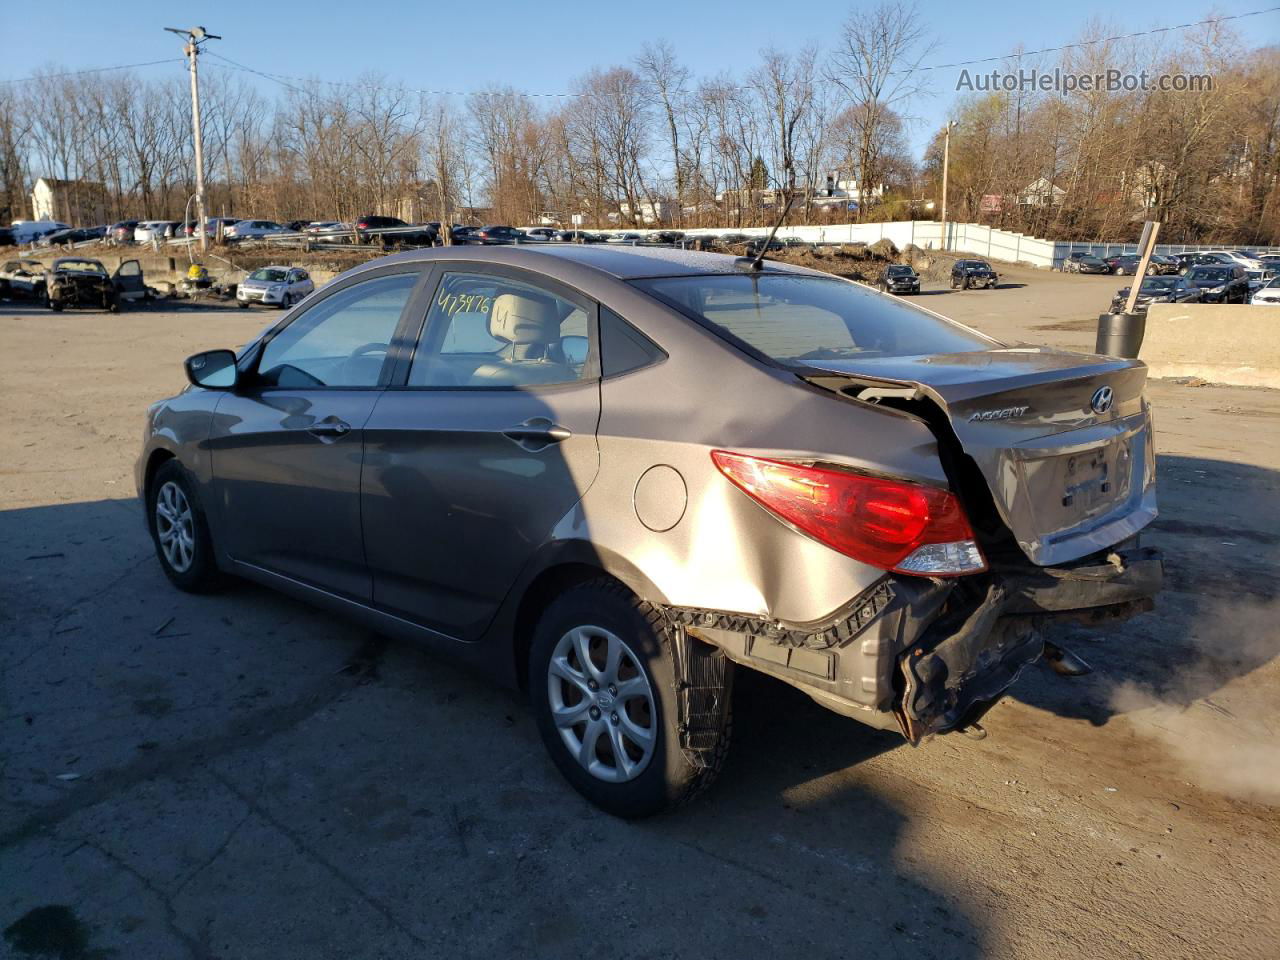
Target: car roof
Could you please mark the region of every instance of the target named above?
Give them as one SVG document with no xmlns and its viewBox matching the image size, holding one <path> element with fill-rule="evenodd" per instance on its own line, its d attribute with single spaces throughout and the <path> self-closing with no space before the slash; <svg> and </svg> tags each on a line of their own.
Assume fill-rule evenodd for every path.
<svg viewBox="0 0 1280 960">
<path fill-rule="evenodd" d="M 456 246 L 410 251 L 374 261 L 357 269 L 365 269 L 388 262 L 452 260 L 521 267 L 569 281 L 569 275 L 584 270 L 622 280 L 662 277 L 741 273 L 734 256 L 673 248 L 563 244 L 530 244 L 513 246 Z M 799 274 L 825 277 L 829 275 L 822 272 L 788 264 L 763 261 L 762 272 Z"/>
</svg>

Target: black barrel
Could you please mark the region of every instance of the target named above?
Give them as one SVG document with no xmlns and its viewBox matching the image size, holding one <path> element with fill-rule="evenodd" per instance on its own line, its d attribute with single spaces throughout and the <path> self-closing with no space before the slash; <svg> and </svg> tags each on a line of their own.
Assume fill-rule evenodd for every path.
<svg viewBox="0 0 1280 960">
<path fill-rule="evenodd" d="M 1137 358 L 1145 334 L 1146 314 L 1113 313 L 1099 315 L 1095 352 L 1102 355 L 1126 358 Z"/>
</svg>

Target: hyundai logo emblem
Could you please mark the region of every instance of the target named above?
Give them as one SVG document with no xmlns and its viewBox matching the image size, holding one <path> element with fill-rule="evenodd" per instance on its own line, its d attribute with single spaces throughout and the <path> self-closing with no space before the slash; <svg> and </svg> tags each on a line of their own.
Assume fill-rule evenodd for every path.
<svg viewBox="0 0 1280 960">
<path fill-rule="evenodd" d="M 1103 414 L 1110 410 L 1113 402 L 1113 389 L 1109 386 L 1104 386 L 1096 390 L 1092 396 L 1090 404 L 1092 410 L 1097 414 Z"/>
</svg>

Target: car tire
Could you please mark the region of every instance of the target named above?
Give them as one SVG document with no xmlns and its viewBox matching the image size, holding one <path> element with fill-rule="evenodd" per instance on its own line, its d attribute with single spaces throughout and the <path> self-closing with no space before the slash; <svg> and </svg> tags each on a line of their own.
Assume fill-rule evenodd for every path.
<svg viewBox="0 0 1280 960">
<path fill-rule="evenodd" d="M 51 298 L 46 302 L 49 309 L 55 312 L 61 312 L 64 308 L 64 304 L 61 299 L 55 298 Z"/>
<path fill-rule="evenodd" d="M 961 284 L 961 290 L 968 290 L 971 286 L 969 278 L 967 276 L 962 279 Z"/>
<path fill-rule="evenodd" d="M 147 491 L 147 517 L 156 553 L 165 574 L 175 586 L 186 592 L 203 593 L 220 587 L 225 580 L 216 564 L 207 522 L 188 472 L 176 459 L 169 459 L 157 470 Z"/>
<path fill-rule="evenodd" d="M 677 718 L 676 683 L 673 648 L 677 635 L 661 610 L 635 596 L 619 581 L 603 578 L 572 587 L 551 603 L 539 619 L 532 641 L 529 660 L 530 699 L 543 742 L 562 775 L 585 799 L 614 816 L 630 819 L 654 815 L 692 800 L 716 778 L 727 752 L 731 727 L 730 703 L 732 664 L 725 663 L 721 726 L 714 731 L 715 747 L 701 755 L 701 764 L 694 764 L 681 746 Z M 634 695 L 613 698 L 630 686 Z M 617 743 L 627 759 L 618 763 Z M 581 662 L 584 649 L 591 668 Z M 648 745 L 638 734 L 648 731 Z"/>
<path fill-rule="evenodd" d="M 237 301 L 237 306 L 241 309 L 248 309 L 250 305 L 248 301 L 243 301 Z"/>
</svg>

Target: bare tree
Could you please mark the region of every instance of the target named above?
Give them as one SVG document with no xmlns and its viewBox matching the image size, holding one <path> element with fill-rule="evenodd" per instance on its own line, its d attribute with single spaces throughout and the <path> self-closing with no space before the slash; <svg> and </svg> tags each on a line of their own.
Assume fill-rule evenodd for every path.
<svg viewBox="0 0 1280 960">
<path fill-rule="evenodd" d="M 842 26 L 837 44 L 827 64 L 827 77 L 848 96 L 856 112 L 850 116 L 857 128 L 856 167 L 860 217 L 865 208 L 867 197 L 882 173 L 877 164 L 881 127 L 892 114 L 903 115 L 911 100 L 925 90 L 924 76 L 916 69 L 935 48 L 917 8 L 894 0 L 886 0 L 868 11 L 853 10 Z"/>
</svg>

